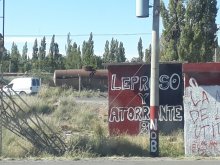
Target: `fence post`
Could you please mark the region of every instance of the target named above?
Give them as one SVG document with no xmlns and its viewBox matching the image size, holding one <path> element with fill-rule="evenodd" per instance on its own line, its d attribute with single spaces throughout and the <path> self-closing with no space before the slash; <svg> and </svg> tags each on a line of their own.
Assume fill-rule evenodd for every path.
<svg viewBox="0 0 220 165">
<path fill-rule="evenodd" d="M 78 73 L 79 81 L 79 92 L 81 92 L 81 77 Z"/>
</svg>

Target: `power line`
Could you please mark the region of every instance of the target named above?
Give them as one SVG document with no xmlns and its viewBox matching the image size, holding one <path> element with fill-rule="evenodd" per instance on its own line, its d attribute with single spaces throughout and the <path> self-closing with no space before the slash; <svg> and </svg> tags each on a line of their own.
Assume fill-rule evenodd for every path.
<svg viewBox="0 0 220 165">
<path fill-rule="evenodd" d="M 101 34 L 97 33 L 98 34 L 94 33 L 91 35 L 96 36 L 132 36 L 147 35 L 151 35 L 151 33 L 104 33 L 103 34 L 99 33 Z M 32 34 L 23 34 L 19 35 L 15 34 L 7 34 L 9 35 L 5 35 L 5 37 L 45 37 L 43 36 L 47 37 L 51 37 L 54 35 L 52 34 L 45 34 L 47 35 L 39 34 L 40 35 L 36 34 L 38 35 Z M 88 36 L 91 34 L 70 34 L 70 36 L 75 37 L 81 37 Z M 59 37 L 65 37 L 68 35 L 66 34 L 58 34 L 57 36 L 57 34 L 54 36 Z"/>
</svg>

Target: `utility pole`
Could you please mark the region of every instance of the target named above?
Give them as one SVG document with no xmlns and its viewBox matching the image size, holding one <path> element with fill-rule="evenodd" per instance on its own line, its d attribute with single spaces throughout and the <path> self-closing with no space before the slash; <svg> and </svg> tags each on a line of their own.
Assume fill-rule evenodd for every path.
<svg viewBox="0 0 220 165">
<path fill-rule="evenodd" d="M 158 122 L 159 102 L 159 55 L 160 51 L 159 42 L 159 26 L 160 6 L 160 0 L 154 0 L 153 11 L 153 17 L 152 36 L 152 46 L 151 65 L 151 77 L 150 96 L 150 154 L 153 156 L 159 156 L 159 135 Z"/>
<path fill-rule="evenodd" d="M 3 124 L 2 121 L 3 120 L 2 117 L 2 105 L 0 105 L 0 156 L 2 156 L 2 140 L 3 136 L 2 129 L 3 126 L 1 125 Z M 2 26 L 2 30 L 3 44 L 3 53 L 4 51 L 4 32 L 5 18 L 5 0 L 2 0 L 2 10 L 3 8 L 2 12 L 3 11 L 1 19 L 2 17 L 3 21 Z M 0 71 L 2 74 L 1 70 L 2 72 L 1 67 L 1 65 L 0 67 Z M 3 97 L 1 93 L 0 97 Z"/>
<path fill-rule="evenodd" d="M 159 102 L 159 55 L 160 51 L 159 44 L 159 27 L 160 7 L 160 0 L 154 0 L 153 9 L 153 15 L 152 36 L 152 44 L 151 65 L 151 71 L 150 92 L 150 152 L 151 156 L 156 157 L 160 156 L 159 155 L 159 135 L 158 122 Z M 142 17 L 140 18 L 149 17 L 149 0 L 136 0 L 136 13 L 137 17 Z"/>
</svg>

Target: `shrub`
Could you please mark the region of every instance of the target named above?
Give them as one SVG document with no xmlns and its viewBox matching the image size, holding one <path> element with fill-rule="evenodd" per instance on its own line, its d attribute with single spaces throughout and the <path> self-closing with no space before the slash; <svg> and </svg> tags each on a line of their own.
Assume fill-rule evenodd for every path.
<svg viewBox="0 0 220 165">
<path fill-rule="evenodd" d="M 108 122 L 107 116 L 103 115 L 100 118 L 100 110 L 107 112 L 107 105 L 101 107 L 101 104 L 93 104 L 79 103 L 75 101 L 75 97 L 81 97 L 79 93 L 70 89 L 58 88 L 43 86 L 38 95 L 23 97 L 24 99 L 29 105 L 28 107 L 16 99 L 16 102 L 23 108 L 27 115 L 19 114 L 22 118 L 30 117 L 34 119 L 34 113 L 37 113 L 48 126 L 64 140 L 68 147 L 68 149 L 63 156 L 68 157 L 74 157 L 78 159 L 83 157 L 106 156 L 149 156 L 149 135 L 130 136 L 126 135 L 116 136 L 110 137 L 108 133 Z M 4 157 L 18 158 L 32 156 L 47 156 L 50 154 L 46 153 L 40 154 L 32 144 L 5 130 L 3 135 L 4 151 L 3 153 Z M 183 132 L 179 131 L 171 135 L 160 135 L 159 144 L 160 156 L 170 156 L 175 157 L 184 155 L 183 138 Z M 42 128 L 46 133 L 48 128 L 42 125 Z M 88 95 L 89 97 L 92 92 L 90 90 L 89 94 L 85 92 L 83 96 Z M 33 125 L 31 126 L 35 129 Z"/>
</svg>

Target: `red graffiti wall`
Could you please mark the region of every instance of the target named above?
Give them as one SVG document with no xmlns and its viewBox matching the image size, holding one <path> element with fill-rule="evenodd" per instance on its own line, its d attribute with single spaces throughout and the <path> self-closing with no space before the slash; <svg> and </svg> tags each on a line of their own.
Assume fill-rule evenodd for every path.
<svg viewBox="0 0 220 165">
<path fill-rule="evenodd" d="M 109 112 L 108 116 L 109 128 L 110 135 L 119 134 L 128 134 L 133 135 L 149 133 L 149 126 L 150 110 L 149 106 L 150 102 L 150 65 L 144 64 L 112 64 L 108 66 L 108 82 L 109 104 Z M 160 105 L 158 114 L 159 118 L 159 127 L 163 133 L 169 133 L 175 130 L 179 129 L 183 129 L 183 121 L 182 90 L 182 64 L 160 64 L 160 75 L 159 79 L 160 99 L 159 101 Z"/>
</svg>

